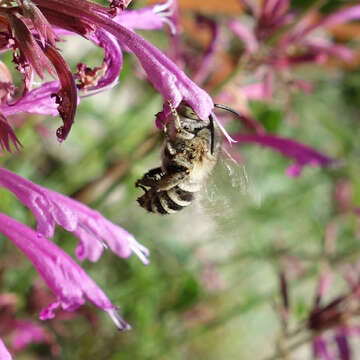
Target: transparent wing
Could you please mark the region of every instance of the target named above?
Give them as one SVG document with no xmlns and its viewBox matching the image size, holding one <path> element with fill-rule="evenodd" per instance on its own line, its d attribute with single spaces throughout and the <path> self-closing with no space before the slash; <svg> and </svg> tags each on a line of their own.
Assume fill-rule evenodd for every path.
<svg viewBox="0 0 360 360">
<path fill-rule="evenodd" d="M 241 198 L 247 195 L 249 186 L 249 181 L 245 166 L 245 165 L 239 163 L 235 160 L 224 150 L 222 150 L 217 164 L 214 170 L 209 177 L 207 182 L 204 184 L 203 189 L 199 195 L 199 206 L 203 207 L 205 211 L 216 217 L 227 217 L 232 215 L 236 210 L 236 206 L 234 206 L 234 201 L 241 201 Z"/>
</svg>

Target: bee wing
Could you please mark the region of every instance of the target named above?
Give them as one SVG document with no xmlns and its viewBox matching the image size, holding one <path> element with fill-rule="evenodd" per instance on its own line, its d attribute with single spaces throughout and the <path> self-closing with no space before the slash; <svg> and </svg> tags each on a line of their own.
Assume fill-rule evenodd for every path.
<svg viewBox="0 0 360 360">
<path fill-rule="evenodd" d="M 204 208 L 206 211 L 220 217 L 231 216 L 235 211 L 234 201 L 241 201 L 241 198 L 248 195 L 249 181 L 246 169 L 244 164 L 240 164 L 235 160 L 223 149 L 220 154 L 219 159 L 215 168 L 204 185 L 204 189 L 200 193 L 200 206 Z"/>
</svg>

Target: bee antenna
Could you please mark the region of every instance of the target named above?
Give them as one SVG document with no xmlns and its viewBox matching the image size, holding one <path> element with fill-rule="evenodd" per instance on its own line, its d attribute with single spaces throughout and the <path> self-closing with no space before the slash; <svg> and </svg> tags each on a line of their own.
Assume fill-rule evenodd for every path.
<svg viewBox="0 0 360 360">
<path fill-rule="evenodd" d="M 217 108 L 225 110 L 230 112 L 234 114 L 240 118 L 244 118 L 243 117 L 240 113 L 226 105 L 222 104 L 216 104 L 215 102 L 214 106 Z"/>
</svg>

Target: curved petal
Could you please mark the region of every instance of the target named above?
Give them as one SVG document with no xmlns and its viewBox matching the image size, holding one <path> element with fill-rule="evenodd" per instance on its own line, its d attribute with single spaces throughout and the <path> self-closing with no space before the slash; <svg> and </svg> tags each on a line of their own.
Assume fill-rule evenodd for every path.
<svg viewBox="0 0 360 360">
<path fill-rule="evenodd" d="M 91 91 L 115 85 L 117 83 L 119 75 L 121 71 L 122 65 L 122 52 L 120 47 L 118 43 L 114 37 L 108 33 L 102 30 L 96 30 L 95 33 L 90 35 L 89 38 L 96 44 L 104 49 L 105 55 L 103 62 L 105 69 L 105 74 L 101 76 L 97 83 L 91 86 L 86 87 L 86 91 Z"/>
<path fill-rule="evenodd" d="M 293 159 L 296 162 L 288 168 L 286 172 L 288 176 L 295 177 L 300 176 L 303 167 L 307 165 L 314 166 L 320 166 L 325 167 L 335 162 L 335 160 L 327 156 L 322 154 L 311 148 L 294 140 L 280 137 L 268 134 L 253 134 L 249 135 L 243 134 L 238 134 L 231 137 L 240 144 L 247 143 L 255 143 L 265 147 L 268 147 L 280 153 L 285 156 Z"/>
<path fill-rule="evenodd" d="M 84 8 L 81 15 L 85 22 L 89 22 L 113 35 L 119 41 L 120 45 L 128 48 L 137 56 L 154 87 L 163 95 L 165 102 L 165 111 L 170 115 L 170 110 L 166 103 L 169 100 L 176 109 L 182 101 L 185 101 L 196 113 L 202 120 L 208 118 L 214 106 L 212 99 L 207 92 L 200 88 L 192 81 L 178 67 L 157 48 L 132 31 L 122 26 L 99 12 Z M 66 0 L 66 6 L 58 6 L 61 0 L 36 0 L 36 3 L 45 8 L 59 11 L 59 15 L 75 16 L 69 4 L 69 0 Z"/>
<path fill-rule="evenodd" d="M 11 143 L 15 147 L 17 151 L 20 151 L 20 147 L 22 147 L 22 145 L 16 136 L 13 130 L 9 124 L 6 118 L 0 113 L 0 149 L 6 150 L 11 153 Z"/>
<path fill-rule="evenodd" d="M 18 100 L 17 100 L 15 104 L 8 105 L 4 104 L 0 106 L 1 112 L 6 116 L 13 115 L 19 112 L 23 112 L 44 115 L 48 115 L 57 116 L 58 114 L 57 105 L 54 98 L 53 99 L 52 94 L 56 94 L 60 88 L 60 83 L 57 81 L 53 81 L 51 82 L 47 82 L 40 86 L 39 88 L 32 90 Z"/>
<path fill-rule="evenodd" d="M 180 69 L 158 49 L 136 34 L 122 26 L 113 22 L 107 18 L 100 22 L 104 29 L 114 35 L 122 45 L 127 47 L 137 56 L 153 85 L 163 96 L 165 100 L 169 100 L 176 109 L 182 101 L 186 101 L 201 119 L 205 119 L 209 117 L 214 105 L 210 96 L 187 77 L 184 72 Z M 170 112 L 168 108 L 166 112 Z"/>
<path fill-rule="evenodd" d="M 73 124 L 77 106 L 77 90 L 71 70 L 68 65 L 56 49 L 50 45 L 45 46 L 45 53 L 54 66 L 60 80 L 61 88 L 55 95 L 57 104 L 59 104 L 58 109 L 60 115 L 63 120 L 64 125 L 57 129 L 57 136 L 59 141 L 65 140 Z"/>
<path fill-rule="evenodd" d="M 55 317 L 54 311 L 57 307 L 61 306 L 64 310 L 73 311 L 85 303 L 86 298 L 99 308 L 107 312 L 120 330 L 125 330 L 131 327 L 117 315 L 115 307 L 103 292 L 78 264 L 61 249 L 41 235 L 24 225 L 5 215 L 0 212 L 0 231 L 12 241 L 29 259 L 50 288 L 57 297 L 57 301 L 41 311 L 40 318 L 44 320 Z"/>
<path fill-rule="evenodd" d="M 32 211 L 38 222 L 37 231 L 47 237 L 52 237 L 54 233 L 55 224 L 58 224 L 68 231 L 72 232 L 80 239 L 77 254 L 81 260 L 88 258 L 92 261 L 97 261 L 106 245 L 116 254 L 121 257 L 126 258 L 130 256 L 133 252 L 137 254 L 144 264 L 148 264 L 148 250 L 136 241 L 133 236 L 125 230 L 109 221 L 96 211 L 79 202 L 48 189 L 43 188 L 20 176 L 0 167 L 0 185 L 10 190 L 26 206 Z"/>
<path fill-rule="evenodd" d="M 13 335 L 12 340 L 12 347 L 15 351 L 19 351 L 29 345 L 33 343 L 38 343 L 47 341 L 48 336 L 47 332 L 43 327 L 38 324 L 31 321 L 27 321 L 21 320 L 23 321 L 16 321 L 16 328 Z"/>
</svg>

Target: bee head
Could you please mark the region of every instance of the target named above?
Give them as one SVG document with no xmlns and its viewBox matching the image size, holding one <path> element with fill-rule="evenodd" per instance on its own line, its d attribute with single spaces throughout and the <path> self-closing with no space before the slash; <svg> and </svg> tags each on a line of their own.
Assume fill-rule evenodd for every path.
<svg viewBox="0 0 360 360">
<path fill-rule="evenodd" d="M 177 111 L 180 117 L 183 117 L 194 120 L 201 120 L 191 107 L 184 102 L 182 102 L 177 109 Z"/>
</svg>

